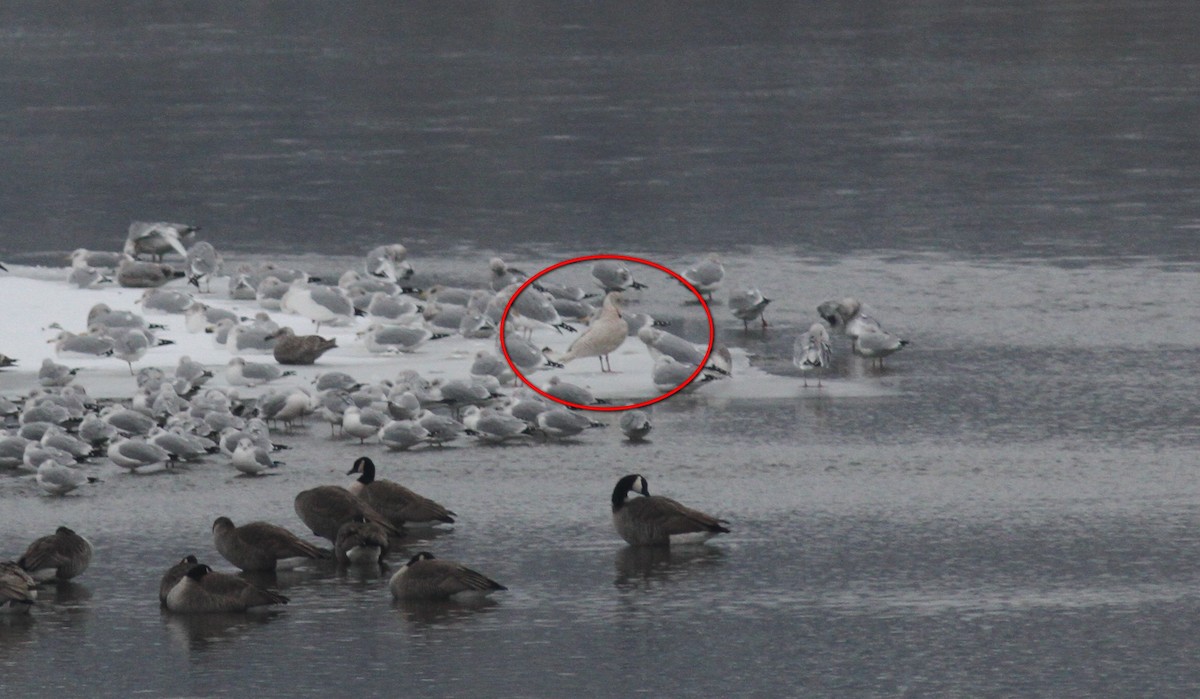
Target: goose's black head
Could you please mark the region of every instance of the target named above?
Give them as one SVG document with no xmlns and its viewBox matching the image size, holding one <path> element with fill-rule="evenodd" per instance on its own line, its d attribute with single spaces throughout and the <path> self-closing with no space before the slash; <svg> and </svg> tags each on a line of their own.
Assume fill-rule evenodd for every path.
<svg viewBox="0 0 1200 699">
<path fill-rule="evenodd" d="M 359 481 L 365 484 L 373 481 L 375 476 L 375 465 L 370 458 L 364 456 L 357 459 L 353 464 L 351 470 L 347 472 L 347 475 L 357 474 L 361 474 Z"/>
<path fill-rule="evenodd" d="M 205 575 L 211 572 L 212 569 L 207 565 L 203 564 L 193 565 L 187 572 L 185 576 L 197 582 L 201 581 Z"/>
<path fill-rule="evenodd" d="M 624 505 L 629 493 L 633 492 L 648 496 L 649 494 L 646 479 L 639 474 L 631 474 L 623 477 L 619 480 L 614 489 L 612 496 L 612 504 L 614 512 Z"/>
</svg>

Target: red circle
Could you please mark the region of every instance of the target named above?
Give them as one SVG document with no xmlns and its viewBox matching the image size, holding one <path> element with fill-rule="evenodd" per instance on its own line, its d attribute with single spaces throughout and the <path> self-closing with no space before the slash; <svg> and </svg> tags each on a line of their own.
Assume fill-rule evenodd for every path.
<svg viewBox="0 0 1200 699">
<path fill-rule="evenodd" d="M 566 406 L 578 409 L 600 411 L 622 411 L 646 407 L 671 397 L 693 381 L 704 369 L 712 352 L 715 340 L 715 328 L 712 313 L 702 296 L 684 277 L 665 266 L 652 261 L 632 256 L 612 254 L 598 254 L 568 259 L 550 266 L 527 278 L 511 296 L 505 307 L 498 330 L 500 347 L 505 359 L 515 374 L 527 386 L 545 398 Z M 566 401 L 551 395 L 539 388 L 526 378 L 513 362 L 508 353 L 505 336 L 505 326 L 511 307 L 515 300 L 527 287 L 546 274 L 562 267 L 578 263 L 607 259 L 634 262 L 655 268 L 675 278 L 696 297 L 707 318 L 709 330 L 709 338 L 703 360 L 687 379 L 671 390 L 659 396 L 639 403 L 621 406 L 587 406 Z"/>
</svg>

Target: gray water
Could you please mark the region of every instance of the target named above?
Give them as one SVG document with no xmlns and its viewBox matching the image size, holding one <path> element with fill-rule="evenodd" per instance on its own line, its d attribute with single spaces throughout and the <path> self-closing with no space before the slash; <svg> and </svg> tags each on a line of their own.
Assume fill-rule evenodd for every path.
<svg viewBox="0 0 1200 699">
<path fill-rule="evenodd" d="M 88 535 L 98 548 L 92 568 L 25 619 L 0 620 L 0 690 L 6 695 L 306 696 L 400 693 L 424 696 L 1195 696 L 1200 690 L 1194 618 L 1200 607 L 1200 485 L 1196 481 L 1198 318 L 1195 21 L 1189 3 L 859 3 L 756 3 L 734 16 L 725 4 L 408 4 L 361 6 L 251 3 L 89 8 L 13 3 L 0 8 L 0 84 L 6 95 L 0 199 L 0 252 L 5 260 L 46 262 L 78 246 L 117 248 L 130 218 L 194 220 L 217 247 L 251 260 L 302 250 L 313 267 L 336 268 L 378 242 L 405 241 L 425 279 L 480 280 L 490 250 L 532 268 L 595 251 L 642 254 L 680 269 L 711 248 L 727 253 L 728 287 L 752 282 L 773 298 L 767 334 L 745 333 L 720 302 L 714 307 L 720 339 L 749 352 L 756 367 L 791 378 L 790 347 L 820 301 L 853 293 L 913 344 L 872 372 L 840 345 L 833 382 L 857 382 L 865 395 L 838 398 L 812 390 L 782 399 L 678 397 L 656 406 L 650 443 L 628 446 L 611 427 L 562 445 L 428 449 L 399 456 L 333 439 L 318 424 L 288 438 L 283 474 L 242 480 L 218 460 L 159 477 L 111 473 L 100 489 L 54 501 L 16 477 L 0 483 L 5 557 L 62 522 Z M 462 515 L 453 531 L 407 547 L 465 561 L 510 587 L 483 607 L 394 606 L 381 577 L 314 568 L 269 579 L 294 601 L 275 615 L 191 620 L 162 615 L 155 594 L 160 572 L 189 551 L 218 564 L 207 530 L 216 515 L 273 521 L 301 531 L 290 500 L 307 486 L 336 482 L 361 452 Z M 641 471 L 656 491 L 729 519 L 733 532 L 703 546 L 648 553 L 627 548 L 610 528 L 607 498 L 618 476 Z"/>
</svg>

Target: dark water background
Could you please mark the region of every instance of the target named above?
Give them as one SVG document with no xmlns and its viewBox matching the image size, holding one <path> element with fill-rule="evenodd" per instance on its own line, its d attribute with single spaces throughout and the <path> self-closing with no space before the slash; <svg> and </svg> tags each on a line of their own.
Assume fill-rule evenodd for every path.
<svg viewBox="0 0 1200 699">
<path fill-rule="evenodd" d="M 692 3 L 322 3 L 104 3 L 11 2 L 0 8 L 0 89 L 4 97 L 0 185 L 0 253 L 10 256 L 120 244 L 130 219 L 199 222 L 219 248 L 246 251 L 294 249 L 357 255 L 383 239 L 401 239 L 417 251 L 435 254 L 455 245 L 514 251 L 533 245 L 582 253 L 724 249 L 745 244 L 793 244 L 822 254 L 897 248 L 1000 255 L 1133 254 L 1195 259 L 1198 197 L 1198 19 L 1188 2 L 826 2 Z"/>
<path fill-rule="evenodd" d="M 427 546 L 472 564 L 513 588 L 484 609 L 393 607 L 381 579 L 312 570 L 274 580 L 294 601 L 284 612 L 260 620 L 163 618 L 154 595 L 161 570 L 188 551 L 218 561 L 206 534 L 215 515 L 273 520 L 299 530 L 290 500 L 302 487 L 338 481 L 360 449 L 314 428 L 293 438 L 285 475 L 236 481 L 223 463 L 152 478 L 112 477 L 106 488 L 60 502 L 37 496 L 28 481 L 6 480 L 1 503 L 6 557 L 61 522 L 89 532 L 98 549 L 93 569 L 26 620 L 0 621 L 0 694 L 13 695 L 326 696 L 393 693 L 422 696 L 1196 696 L 1200 497 L 1196 474 L 1198 286 L 1200 46 L 1190 2 L 640 3 L 120 3 L 5 3 L 0 9 L 0 253 L 6 261 L 45 263 L 76 247 L 117 248 L 131 219 L 195 221 L 218 248 L 251 260 L 298 252 L 331 267 L 381 242 L 405 241 L 416 263 L 458 280 L 477 279 L 491 250 L 534 264 L 595 252 L 642 253 L 680 266 L 709 250 L 726 252 L 731 281 L 757 284 L 778 298 L 767 337 L 748 335 L 717 305 L 721 338 L 752 353 L 757 367 L 789 376 L 791 343 L 822 299 L 857 294 L 915 343 L 877 375 L 840 352 L 837 377 L 874 389 L 857 398 L 677 398 L 659 406 L 651 444 L 630 448 L 610 433 L 559 446 L 430 450 L 386 459 L 398 479 L 462 512 L 462 525 Z M 735 532 L 704 548 L 651 554 L 627 549 L 610 530 L 606 499 L 617 476 L 642 470 L 656 490 L 730 518 Z"/>
</svg>

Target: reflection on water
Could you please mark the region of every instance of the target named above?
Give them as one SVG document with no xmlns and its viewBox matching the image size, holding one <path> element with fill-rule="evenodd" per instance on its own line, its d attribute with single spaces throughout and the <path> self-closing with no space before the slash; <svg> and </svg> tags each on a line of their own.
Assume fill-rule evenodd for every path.
<svg viewBox="0 0 1200 699">
<path fill-rule="evenodd" d="M 195 651 L 203 650 L 214 645 L 232 641 L 257 628 L 264 626 L 282 615 L 279 611 L 263 609 L 242 613 L 178 614 L 162 610 L 162 619 L 174 644 L 182 650 Z"/>
<path fill-rule="evenodd" d="M 626 546 L 618 551 L 614 562 L 617 574 L 614 584 L 618 589 L 629 590 L 652 587 L 656 583 L 679 580 L 698 573 L 711 574 L 713 568 L 724 564 L 725 552 L 720 546 L 700 544 L 673 546 Z"/>
<path fill-rule="evenodd" d="M 92 599 L 92 591 L 87 585 L 73 581 L 55 581 L 39 586 L 39 603 L 49 601 L 57 606 L 65 608 L 79 608 L 86 609 L 85 603 Z"/>
<path fill-rule="evenodd" d="M 442 600 L 393 600 L 393 606 L 407 622 L 422 625 L 436 626 L 457 624 L 470 620 L 477 615 L 489 613 L 497 609 L 501 602 L 491 597 L 468 597 L 460 599 Z"/>
</svg>

